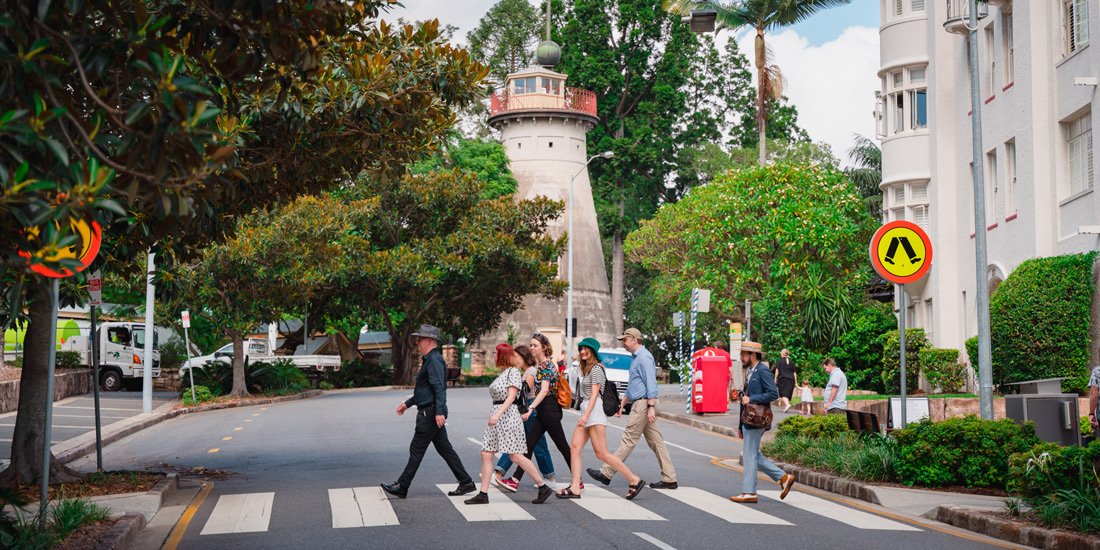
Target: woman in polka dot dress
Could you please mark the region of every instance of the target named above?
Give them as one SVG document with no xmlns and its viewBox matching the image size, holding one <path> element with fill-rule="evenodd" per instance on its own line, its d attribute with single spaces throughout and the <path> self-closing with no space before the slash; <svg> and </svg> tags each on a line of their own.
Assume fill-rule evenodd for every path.
<svg viewBox="0 0 1100 550">
<path fill-rule="evenodd" d="M 554 491 L 547 485 L 532 461 L 525 456 L 527 449 L 526 437 L 521 416 L 515 403 L 522 383 L 523 369 L 526 365 L 522 357 L 515 353 L 511 345 L 501 344 L 496 347 L 496 365 L 502 371 L 489 388 L 493 404 L 493 409 L 483 436 L 481 484 L 480 491 L 477 495 L 465 501 L 466 504 L 487 504 L 489 501 L 487 492 L 492 479 L 495 453 L 499 452 L 509 454 L 511 459 L 537 483 L 539 496 L 531 502 L 538 504 L 544 503 Z"/>
</svg>

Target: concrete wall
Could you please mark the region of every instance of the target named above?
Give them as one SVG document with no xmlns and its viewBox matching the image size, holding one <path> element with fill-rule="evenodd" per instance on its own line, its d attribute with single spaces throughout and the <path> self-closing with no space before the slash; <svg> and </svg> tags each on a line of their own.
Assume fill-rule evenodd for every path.
<svg viewBox="0 0 1100 550">
<path fill-rule="evenodd" d="M 90 369 L 60 373 L 55 376 L 55 383 L 54 402 L 72 396 L 86 394 L 92 391 L 92 378 Z M 20 380 L 0 382 L 0 413 L 4 413 L 17 410 L 18 407 Z"/>
</svg>

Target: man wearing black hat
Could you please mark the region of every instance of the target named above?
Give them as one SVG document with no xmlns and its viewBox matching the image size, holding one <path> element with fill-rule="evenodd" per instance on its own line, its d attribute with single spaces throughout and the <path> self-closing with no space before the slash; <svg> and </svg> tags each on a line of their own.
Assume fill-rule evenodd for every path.
<svg viewBox="0 0 1100 550">
<path fill-rule="evenodd" d="M 457 489 L 447 494 L 451 496 L 461 496 L 472 492 L 477 489 L 447 437 L 445 423 L 447 414 L 446 401 L 446 365 L 438 349 L 440 329 L 430 325 L 423 325 L 412 336 L 422 357 L 422 365 L 417 377 L 413 396 L 396 407 L 397 414 L 401 415 L 414 404 L 418 409 L 414 435 L 410 448 L 410 458 L 404 470 L 397 482 L 380 484 L 384 491 L 399 498 L 406 498 L 408 490 L 428 447 L 431 442 L 454 474 L 459 484 Z"/>
</svg>

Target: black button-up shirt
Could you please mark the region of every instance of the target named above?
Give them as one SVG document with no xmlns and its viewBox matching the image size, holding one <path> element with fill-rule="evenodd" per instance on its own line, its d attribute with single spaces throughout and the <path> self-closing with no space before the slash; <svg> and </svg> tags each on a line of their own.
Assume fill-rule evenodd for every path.
<svg viewBox="0 0 1100 550">
<path fill-rule="evenodd" d="M 436 415 L 447 415 L 446 398 L 446 365 L 438 348 L 427 353 L 423 358 L 421 367 L 417 377 L 413 396 L 404 402 L 407 407 L 415 406 L 421 410 L 434 406 Z"/>
</svg>

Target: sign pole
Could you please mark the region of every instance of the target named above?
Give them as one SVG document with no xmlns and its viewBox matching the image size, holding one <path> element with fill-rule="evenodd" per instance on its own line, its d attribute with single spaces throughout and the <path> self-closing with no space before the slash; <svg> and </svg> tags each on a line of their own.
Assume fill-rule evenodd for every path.
<svg viewBox="0 0 1100 550">
<path fill-rule="evenodd" d="M 88 280 L 88 287 L 90 298 L 90 330 L 89 335 L 90 353 L 93 370 L 93 386 L 95 421 L 97 470 L 103 472 L 102 445 L 101 417 L 99 385 L 100 381 L 99 360 L 96 334 L 97 330 L 97 309 L 102 303 L 102 280 L 99 270 L 95 270 Z"/>
<path fill-rule="evenodd" d="M 185 344 L 188 363 L 189 367 L 188 370 L 190 381 L 192 401 L 195 402 L 195 394 L 193 376 L 194 365 L 190 363 L 191 357 L 188 330 L 190 326 L 190 322 L 189 311 L 186 310 L 182 312 L 181 318 L 185 334 Z"/>
<path fill-rule="evenodd" d="M 904 429 L 906 425 L 907 416 L 906 415 L 906 358 L 907 354 L 906 331 L 906 317 L 907 311 L 905 285 L 899 284 L 899 316 L 900 364 L 900 375 L 901 417 L 900 426 Z"/>
<path fill-rule="evenodd" d="M 51 340 L 48 352 L 48 366 L 45 425 L 45 430 L 43 438 L 43 448 L 39 514 L 40 528 L 45 529 L 49 515 L 47 512 L 49 476 L 51 460 L 52 416 L 53 396 L 55 389 L 55 371 L 57 340 L 57 324 L 58 310 L 59 278 L 54 278 L 51 283 L 50 298 L 51 315 L 50 320 L 50 328 Z"/>
<path fill-rule="evenodd" d="M 693 352 L 695 340 L 698 307 L 700 290 L 700 289 L 695 288 L 692 293 L 692 299 L 690 325 L 690 336 L 689 349 Z M 686 412 L 691 412 L 691 406 L 690 391 L 689 393 L 689 398 L 686 402 Z M 691 367 L 690 363 L 692 355 L 688 354 L 689 359 L 687 368 L 689 376 Z"/>
</svg>

